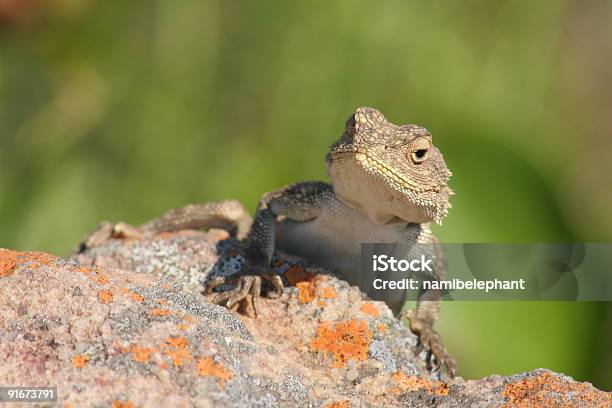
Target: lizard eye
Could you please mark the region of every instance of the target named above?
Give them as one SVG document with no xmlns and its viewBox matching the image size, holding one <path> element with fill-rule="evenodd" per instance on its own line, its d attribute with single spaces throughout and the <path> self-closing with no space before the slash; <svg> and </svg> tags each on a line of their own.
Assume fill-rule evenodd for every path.
<svg viewBox="0 0 612 408">
<path fill-rule="evenodd" d="M 428 150 L 426 149 L 420 149 L 413 151 L 411 154 L 411 158 L 414 164 L 419 164 L 421 163 L 426 159 Z"/>
<path fill-rule="evenodd" d="M 426 160 L 430 144 L 426 139 L 420 139 L 415 141 L 410 152 L 410 158 L 414 164 L 419 164 Z"/>
</svg>

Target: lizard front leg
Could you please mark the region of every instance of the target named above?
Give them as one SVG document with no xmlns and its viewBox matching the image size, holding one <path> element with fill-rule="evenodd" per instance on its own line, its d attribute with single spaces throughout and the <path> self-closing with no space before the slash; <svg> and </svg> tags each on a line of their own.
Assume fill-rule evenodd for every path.
<svg viewBox="0 0 612 408">
<path fill-rule="evenodd" d="M 427 348 L 427 362 L 430 369 L 437 370 L 444 366 L 451 377 L 455 376 L 457 368 L 455 360 L 448 353 L 445 348 L 441 337 L 434 327 L 436 321 L 439 314 L 440 302 L 445 293 L 440 290 L 427 289 L 420 291 L 415 309 L 406 311 L 400 316 L 408 319 L 410 329 L 419 337 L 419 343 L 415 354 L 420 354 L 423 348 Z M 447 262 L 446 257 L 438 241 L 431 232 L 429 225 L 423 224 L 418 228 L 411 228 L 410 237 L 416 232 L 416 244 L 413 248 L 414 252 L 410 255 L 419 255 L 423 253 L 434 260 L 433 265 L 433 272 L 423 275 L 424 280 L 444 280 L 447 276 Z"/>
<path fill-rule="evenodd" d="M 424 347 L 428 350 L 427 362 L 430 369 L 436 371 L 442 367 L 445 367 L 452 378 L 456 375 L 457 365 L 453 357 L 446 351 L 441 337 L 437 331 L 433 327 L 439 313 L 439 298 L 443 295 L 432 291 L 424 291 L 419 297 L 416 309 L 406 311 L 403 315 L 409 319 L 409 327 L 419 338 L 419 344 L 417 348 L 416 354 L 420 354 Z"/>
<path fill-rule="evenodd" d="M 271 282 L 277 290 L 268 295 L 274 298 L 281 295 L 283 288 L 282 279 L 271 270 L 271 261 L 274 249 L 276 217 L 266 206 L 260 206 L 257 212 L 248 237 L 248 246 L 245 263 L 241 272 L 232 278 L 236 285 L 234 289 L 216 293 L 209 299 L 212 303 L 223 305 L 232 310 L 236 310 L 243 301 L 250 303 L 255 318 L 257 316 L 258 300 L 261 294 L 262 278 Z M 206 293 L 211 294 L 214 288 L 227 282 L 225 278 L 218 278 L 213 281 L 207 283 Z"/>
<path fill-rule="evenodd" d="M 282 278 L 271 269 L 271 262 L 275 247 L 276 225 L 280 217 L 294 221 L 305 222 L 316 218 L 320 213 L 321 204 L 326 194 L 333 194 L 331 185 L 320 182 L 301 182 L 265 194 L 260 201 L 248 238 L 248 246 L 245 265 L 239 276 L 236 287 L 227 291 L 218 293 L 211 298 L 212 302 L 234 309 L 238 303 L 247 301 L 257 317 L 258 301 L 261 294 L 262 278 L 273 284 L 275 291 L 268 293 L 269 297 L 277 297 L 281 295 L 283 290 Z M 226 281 L 221 278 L 209 283 L 207 287 L 207 293 Z"/>
</svg>

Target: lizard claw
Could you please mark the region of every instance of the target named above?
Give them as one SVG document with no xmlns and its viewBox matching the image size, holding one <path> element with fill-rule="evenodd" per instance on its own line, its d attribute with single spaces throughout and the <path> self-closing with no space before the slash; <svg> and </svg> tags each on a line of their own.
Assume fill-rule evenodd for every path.
<svg viewBox="0 0 612 408">
<path fill-rule="evenodd" d="M 275 287 L 275 291 L 269 292 L 267 297 L 274 298 L 279 297 L 283 292 L 283 284 L 280 277 L 271 271 L 264 271 L 259 275 L 251 274 L 238 276 L 236 283 L 236 287 L 227 291 L 213 294 L 214 288 L 227 282 L 224 278 L 217 278 L 207 283 L 205 291 L 203 293 L 207 295 L 212 295 L 209 299 L 212 303 L 224 306 L 233 311 L 237 311 L 241 305 L 246 306 L 245 310 L 251 310 L 247 313 L 250 317 L 257 318 L 259 306 L 259 299 L 261 296 L 262 278 L 269 280 Z"/>
<path fill-rule="evenodd" d="M 427 351 L 426 359 L 427 367 L 431 372 L 437 372 L 444 366 L 450 377 L 455 378 L 457 367 L 456 361 L 447 353 L 440 335 L 428 322 L 418 318 L 412 310 L 406 313 L 410 323 L 410 328 L 418 337 L 418 343 L 415 352 L 418 356 L 426 347 Z"/>
<path fill-rule="evenodd" d="M 270 270 L 265 270 L 260 275 L 274 285 L 274 290 L 267 293 L 267 297 L 274 299 L 280 297 L 283 293 L 284 286 L 281 277 L 272 271 Z"/>
<path fill-rule="evenodd" d="M 432 328 L 425 328 L 419 334 L 418 332 L 420 349 L 427 348 L 427 352 L 426 361 L 428 365 L 428 369 L 433 372 L 437 372 L 443 367 L 445 367 L 451 378 L 455 377 L 457 366 L 455 361 L 446 351 L 443 345 L 440 335 Z"/>
<path fill-rule="evenodd" d="M 241 275 L 236 282 L 236 287 L 227 291 L 213 294 L 209 299 L 212 303 L 224 306 L 230 310 L 237 311 L 241 305 L 247 306 L 247 311 L 250 307 L 251 312 L 247 314 L 255 318 L 257 317 L 258 303 L 258 299 L 261 295 L 261 277 L 253 275 Z M 212 282 L 208 283 L 204 294 L 211 294 L 213 289 L 221 284 L 225 283 L 225 279 L 221 278 L 217 278 Z"/>
</svg>

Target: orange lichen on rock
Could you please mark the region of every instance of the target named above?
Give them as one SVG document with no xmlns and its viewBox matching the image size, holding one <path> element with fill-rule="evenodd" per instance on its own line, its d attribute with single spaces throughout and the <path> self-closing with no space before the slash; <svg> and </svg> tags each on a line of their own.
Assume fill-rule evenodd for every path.
<svg viewBox="0 0 612 408">
<path fill-rule="evenodd" d="M 320 292 L 320 297 L 326 299 L 331 299 L 336 298 L 337 294 L 334 286 L 328 286 L 326 287 L 321 289 Z"/>
<path fill-rule="evenodd" d="M 332 367 L 339 368 L 344 367 L 348 360 L 352 359 L 362 361 L 367 358 L 367 352 L 373 336 L 365 321 L 361 320 L 351 320 L 333 325 L 329 323 L 322 323 L 318 326 L 316 337 L 311 341 L 311 346 L 314 350 L 328 352 L 332 353 L 333 359 Z"/>
<path fill-rule="evenodd" d="M 185 338 L 181 336 L 176 336 L 178 337 L 170 337 L 166 340 L 166 344 L 167 344 L 174 347 L 183 349 L 187 348 L 188 344 L 189 344 L 186 338 Z"/>
<path fill-rule="evenodd" d="M 163 353 L 170 357 L 175 367 L 183 365 L 186 362 L 192 360 L 192 357 L 187 348 L 189 344 L 186 338 L 182 336 L 175 337 L 169 337 L 162 346 Z"/>
<path fill-rule="evenodd" d="M 180 317 L 182 318 L 184 323 L 178 324 L 177 323 L 177 328 L 180 330 L 184 331 L 188 329 L 190 325 L 195 323 L 195 319 L 192 316 L 188 315 L 184 315 Z"/>
<path fill-rule="evenodd" d="M 304 274 L 295 273 L 292 279 L 287 278 L 290 282 L 297 279 L 303 279 L 305 280 L 298 281 L 294 284 L 298 290 L 298 300 L 302 303 L 308 303 L 312 301 L 316 298 L 317 285 L 315 280 L 316 276 L 315 274 L 310 272 L 304 271 Z"/>
<path fill-rule="evenodd" d="M 298 290 L 298 300 L 302 303 L 308 303 L 315 299 L 316 299 L 316 293 L 317 287 L 315 281 L 309 282 L 300 282 L 295 285 Z"/>
<path fill-rule="evenodd" d="M 49 266 L 53 262 L 57 261 L 59 258 L 56 256 L 45 253 L 39 252 L 25 252 L 20 254 L 18 261 L 18 264 L 21 263 L 31 262 L 30 269 L 36 269 L 42 266 Z"/>
<path fill-rule="evenodd" d="M 101 303 L 105 304 L 109 304 L 110 303 L 114 300 L 114 296 L 112 291 L 110 290 L 103 290 L 98 292 L 98 299 Z"/>
<path fill-rule="evenodd" d="M 366 314 L 371 316 L 376 317 L 380 316 L 380 312 L 379 310 L 373 303 L 369 302 L 364 302 L 361 307 L 360 311 Z"/>
<path fill-rule="evenodd" d="M 155 308 L 150 310 L 150 314 L 151 314 L 154 316 L 166 316 L 172 314 L 172 313 L 170 310 L 164 309 Z"/>
<path fill-rule="evenodd" d="M 324 405 L 324 408 L 351 408 L 351 402 L 348 400 L 344 400 L 342 401 L 337 401 Z"/>
<path fill-rule="evenodd" d="M 434 381 L 412 375 L 408 376 L 401 371 L 396 371 L 391 377 L 399 386 L 399 388 L 392 390 L 396 393 L 403 392 L 410 392 L 423 390 L 430 394 L 435 394 L 443 396 L 448 394 L 449 391 L 446 383 L 439 381 Z"/>
<path fill-rule="evenodd" d="M 6 249 L 0 249 L 0 277 L 10 276 L 15 268 L 16 269 L 18 256 L 22 253 L 15 251 Z"/>
<path fill-rule="evenodd" d="M 57 256 L 41 252 L 25 252 L 24 255 L 23 262 L 27 262 L 30 261 L 34 262 L 38 266 L 44 265 L 49 266 L 53 262 L 57 261 L 59 259 Z"/>
<path fill-rule="evenodd" d="M 595 389 L 590 383 L 571 382 L 557 376 L 550 372 L 544 372 L 535 376 L 525 378 L 522 380 L 506 384 L 500 395 L 508 400 L 502 407 L 515 407 L 519 408 L 536 407 L 559 407 L 568 408 L 576 406 L 602 407 L 608 407 L 612 406 L 612 393 L 608 393 Z"/>
<path fill-rule="evenodd" d="M 90 268 L 85 266 L 77 266 L 72 269 L 76 272 L 86 275 L 91 274 L 92 272 Z"/>
<path fill-rule="evenodd" d="M 210 357 L 204 358 L 198 360 L 197 368 L 199 376 L 213 376 L 218 378 L 221 386 L 224 386 L 225 382 L 230 379 L 233 375 L 231 371 L 226 368 L 221 364 L 217 363 Z"/>
<path fill-rule="evenodd" d="M 386 335 L 387 333 L 387 328 L 385 324 L 383 323 L 379 323 L 377 327 L 379 331 L 382 335 Z"/>
<path fill-rule="evenodd" d="M 132 300 L 140 303 L 144 302 L 144 297 L 141 295 L 135 292 L 128 291 L 128 295 Z"/>
<path fill-rule="evenodd" d="M 186 314 L 182 316 L 183 321 L 187 323 L 195 323 L 195 319 L 190 315 Z"/>
<path fill-rule="evenodd" d="M 15 268 L 20 265 L 30 262 L 30 268 L 35 269 L 42 265 L 48 266 L 52 262 L 56 261 L 58 257 L 49 254 L 38 252 L 22 252 L 5 249 L 0 249 L 0 277 L 8 276 L 12 274 Z"/>
<path fill-rule="evenodd" d="M 314 272 L 308 271 L 301 267 L 293 266 L 288 269 L 285 273 L 287 280 L 298 289 L 298 300 L 302 303 L 309 303 L 317 299 L 334 299 L 337 295 L 335 289 L 333 286 L 322 287 L 320 283 L 327 282 L 329 278 L 325 275 L 318 275 Z M 325 306 L 324 302 L 318 301 L 317 306 Z"/>
<path fill-rule="evenodd" d="M 117 400 L 112 403 L 111 408 L 134 408 L 135 406 L 132 402 L 126 401 L 121 401 Z"/>
<path fill-rule="evenodd" d="M 138 362 L 143 363 L 148 363 L 151 356 L 156 350 L 152 348 L 140 347 L 136 345 L 132 345 L 129 350 L 132 354 L 133 359 Z"/>
<path fill-rule="evenodd" d="M 101 274 L 98 274 L 94 276 L 90 276 L 90 279 L 97 283 L 101 285 L 104 285 L 109 283 L 109 279 L 105 276 Z"/>
<path fill-rule="evenodd" d="M 89 356 L 85 354 L 80 354 L 82 355 L 77 355 L 73 356 L 72 361 L 73 366 L 76 368 L 82 368 L 86 367 L 89 361 Z"/>
</svg>

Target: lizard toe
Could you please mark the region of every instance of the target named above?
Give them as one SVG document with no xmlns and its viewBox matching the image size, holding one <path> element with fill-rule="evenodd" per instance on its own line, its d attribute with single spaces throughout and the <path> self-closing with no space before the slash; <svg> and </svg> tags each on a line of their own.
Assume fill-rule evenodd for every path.
<svg viewBox="0 0 612 408">
<path fill-rule="evenodd" d="M 274 290 L 267 293 L 267 297 L 274 299 L 280 297 L 283 293 L 284 286 L 281 277 L 271 270 L 267 270 L 262 272 L 261 276 L 265 279 L 269 281 L 274 286 Z"/>
<path fill-rule="evenodd" d="M 428 369 L 433 372 L 436 372 L 440 370 L 444 367 L 452 379 L 455 375 L 457 366 L 455 360 L 449 355 L 445 349 L 440 335 L 433 328 L 424 328 L 419 334 L 419 341 L 421 348 L 426 347 L 427 351 L 426 361 L 428 365 Z"/>
<path fill-rule="evenodd" d="M 235 288 L 223 292 L 215 293 L 211 292 L 215 287 L 226 282 L 223 278 L 216 279 L 208 283 L 204 294 L 208 295 L 209 302 L 220 305 L 225 307 L 232 311 L 238 312 L 242 305 L 248 316 L 256 318 L 258 309 L 258 300 L 261 295 L 261 277 L 252 275 L 243 275 L 238 278 L 236 284 Z"/>
</svg>

